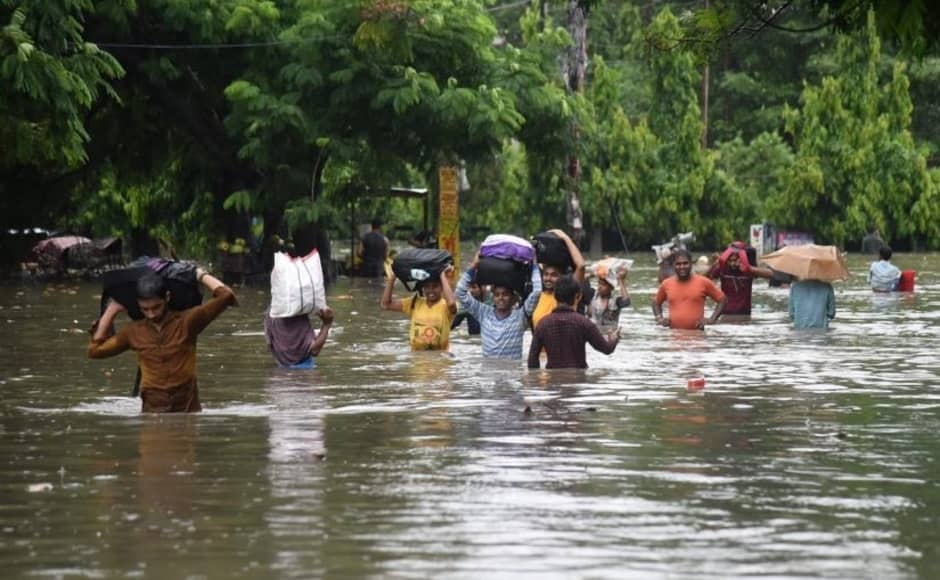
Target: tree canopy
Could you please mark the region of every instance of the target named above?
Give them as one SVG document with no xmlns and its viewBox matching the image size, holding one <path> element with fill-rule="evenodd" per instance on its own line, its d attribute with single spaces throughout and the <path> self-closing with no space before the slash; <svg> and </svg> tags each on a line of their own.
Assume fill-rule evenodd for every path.
<svg viewBox="0 0 940 580">
<path fill-rule="evenodd" d="M 936 12 L 919 3 L 811 1 L 773 4 L 718 0 L 705 9 L 680 2 L 638 5 L 600 1 L 584 2 L 589 58 L 583 94 L 569 93 L 559 64 L 573 43 L 567 27 L 568 2 L 501 3 L 479 0 L 52 0 L 0 0 L 0 138 L 0 218 L 6 227 L 36 225 L 141 240 L 161 238 L 188 252 L 208 254 L 218 238 L 291 231 L 311 222 L 345 236 L 349 203 L 357 202 L 400 223 L 415 223 L 413 208 L 372 196 L 395 185 L 434 186 L 439 163 L 464 164 L 472 187 L 461 195 L 464 226 L 525 234 L 564 224 L 568 162 L 575 157 L 584 172 L 579 192 L 587 230 L 621 233 L 632 249 L 661 241 L 680 231 L 695 230 L 705 246 L 717 247 L 746 235 L 748 223 L 772 219 L 779 227 L 812 230 L 819 240 L 852 246 L 872 224 L 905 247 L 939 247 L 936 154 L 940 147 Z"/>
</svg>

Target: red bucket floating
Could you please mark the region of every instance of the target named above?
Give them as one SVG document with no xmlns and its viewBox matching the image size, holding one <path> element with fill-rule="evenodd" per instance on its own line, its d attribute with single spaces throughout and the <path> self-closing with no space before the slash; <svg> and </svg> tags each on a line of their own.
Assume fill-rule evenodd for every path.
<svg viewBox="0 0 940 580">
<path fill-rule="evenodd" d="M 896 290 L 900 292 L 913 292 L 915 288 L 916 270 L 903 270 L 901 274 Z"/>
<path fill-rule="evenodd" d="M 705 378 L 700 377 L 696 378 L 688 379 L 687 386 L 687 390 L 700 390 L 705 388 Z"/>
</svg>

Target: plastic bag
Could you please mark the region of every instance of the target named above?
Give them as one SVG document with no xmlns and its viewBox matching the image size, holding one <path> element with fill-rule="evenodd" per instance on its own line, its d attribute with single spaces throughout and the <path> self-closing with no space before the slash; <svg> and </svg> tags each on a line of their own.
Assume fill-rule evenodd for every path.
<svg viewBox="0 0 940 580">
<path fill-rule="evenodd" d="M 294 258 L 285 253 L 277 252 L 274 257 L 274 267 L 271 273 L 271 298 L 270 317 L 275 318 L 283 318 L 312 313 L 327 306 L 326 301 L 322 267 L 319 254 L 315 249 L 304 257 Z"/>
<path fill-rule="evenodd" d="M 600 279 L 604 279 L 612 286 L 616 288 L 618 283 L 618 279 L 621 273 L 630 271 L 635 260 L 609 257 L 601 260 L 591 266 L 590 271 L 594 276 Z"/>
</svg>

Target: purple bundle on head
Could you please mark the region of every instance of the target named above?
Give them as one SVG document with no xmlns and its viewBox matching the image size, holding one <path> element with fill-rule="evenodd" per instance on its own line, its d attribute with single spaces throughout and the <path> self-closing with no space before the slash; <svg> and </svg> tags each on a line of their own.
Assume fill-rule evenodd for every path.
<svg viewBox="0 0 940 580">
<path fill-rule="evenodd" d="M 495 234 L 487 237 L 482 243 L 480 249 L 480 257 L 486 257 L 504 259 L 520 262 L 533 262 L 535 258 L 535 250 L 531 243 L 524 239 L 516 236 L 504 234 Z"/>
</svg>

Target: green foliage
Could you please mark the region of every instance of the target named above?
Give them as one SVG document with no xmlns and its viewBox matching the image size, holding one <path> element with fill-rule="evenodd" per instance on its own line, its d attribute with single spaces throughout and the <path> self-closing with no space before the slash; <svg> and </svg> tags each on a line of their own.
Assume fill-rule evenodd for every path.
<svg viewBox="0 0 940 580">
<path fill-rule="evenodd" d="M 16 166 L 31 166 L 37 168 L 52 166 L 75 168 L 87 159 L 85 145 L 89 138 L 84 117 L 96 101 L 104 95 L 116 98 L 110 81 L 122 76 L 124 71 L 116 59 L 84 39 L 83 14 L 92 10 L 91 0 L 48 0 L 20 1 L 4 0 L 0 7 L 0 75 L 0 137 L 0 142 L 6 144 L 0 152 L 0 170 Z"/>
<path fill-rule="evenodd" d="M 712 50 L 717 46 L 739 36 L 752 36 L 775 30 L 783 30 L 792 34 L 803 34 L 820 30 L 853 32 L 867 29 L 870 23 L 881 37 L 902 47 L 905 52 L 919 54 L 936 47 L 940 38 L 940 13 L 924 0 L 905 1 L 899 0 L 794 0 L 783 4 L 754 2 L 754 0 L 715 0 L 691 11 L 686 21 L 683 40 L 697 44 L 702 51 Z M 807 18 L 811 18 L 811 24 L 805 24 Z"/>
<path fill-rule="evenodd" d="M 567 95 L 557 61 L 572 43 L 564 24 L 567 2 L 552 1 L 543 15 L 539 3 L 501 8 L 486 0 L 50 0 L 0 1 L 0 169 L 0 212 L 7 220 L 73 227 L 95 234 L 144 232 L 168 239 L 184 251 L 207 246 L 206 239 L 247 237 L 248 216 L 264 216 L 265 234 L 317 222 L 345 235 L 351 205 L 362 215 L 378 213 L 401 225 L 420 225 L 416 203 L 380 196 L 392 185 L 434 186 L 438 164 L 466 161 L 472 189 L 461 194 L 463 227 L 528 233 L 564 223 L 567 159 L 577 157 L 582 165 L 581 202 L 587 228 L 623 227 L 632 248 L 661 241 L 679 231 L 694 230 L 705 244 L 717 247 L 744 235 L 750 222 L 770 218 L 781 226 L 815 230 L 820 239 L 842 242 L 856 239 L 871 221 L 894 238 L 940 244 L 937 171 L 927 166 L 940 147 L 940 66 L 934 56 L 908 64 L 891 45 L 883 52 L 877 39 L 891 19 L 914 31 L 918 14 L 892 15 L 884 2 L 862 28 L 853 15 L 847 28 L 860 33 L 835 39 L 827 29 L 801 35 L 763 29 L 758 40 L 722 35 L 741 21 L 743 2 L 716 0 L 710 12 L 679 2 L 655 15 L 650 4 L 590 2 L 588 87 L 583 95 Z M 799 2 L 787 10 L 785 25 L 808 28 L 840 10 L 842 4 Z M 88 41 L 238 46 L 181 50 L 100 49 Z M 710 58 L 709 149 L 702 147 L 701 74 L 705 57 Z"/>
<path fill-rule="evenodd" d="M 463 159 L 470 163 L 491 164 L 503 149 L 507 139 L 535 140 L 559 148 L 569 100 L 547 73 L 546 56 L 538 49 L 493 46 L 495 27 L 479 1 L 453 0 L 400 2 L 310 1 L 297 6 L 294 12 L 283 9 L 280 38 L 298 41 L 284 45 L 280 61 L 255 62 L 253 73 L 232 82 L 224 92 L 232 108 L 225 125 L 233 139 L 240 143 L 239 156 L 265 175 L 253 189 L 252 199 L 239 204 L 243 208 L 283 209 L 292 227 L 304 219 L 323 219 L 321 201 L 341 208 L 363 191 L 379 191 L 398 183 L 411 167 L 421 174 L 433 175 L 438 164 Z"/>
<path fill-rule="evenodd" d="M 118 236 L 130 240 L 138 232 L 144 232 L 155 239 L 160 239 L 192 255 L 208 255 L 212 230 L 206 225 L 212 223 L 214 198 L 211 192 L 188 194 L 181 191 L 181 164 L 175 163 L 164 171 L 159 179 L 150 179 L 134 184 L 119 181 L 111 168 L 103 172 L 98 191 L 81 199 L 74 214 L 67 219 L 65 225 L 71 229 L 88 232 L 97 236 Z"/>
<path fill-rule="evenodd" d="M 528 161 L 525 146 L 518 142 L 507 141 L 498 156 L 489 163 L 476 165 L 470 168 L 468 178 L 472 186 L 471 191 L 461 192 L 461 220 L 464 229 L 482 228 L 488 231 L 510 233 L 526 237 L 544 228 L 550 223 L 561 223 L 559 215 L 563 210 L 562 199 L 549 201 L 543 194 L 533 190 L 529 180 Z"/>
<path fill-rule="evenodd" d="M 860 238 L 870 225 L 875 225 L 889 238 L 915 239 L 923 235 L 932 248 L 940 244 L 940 207 L 932 203 L 937 185 L 928 175 L 925 156 L 914 143 L 910 130 L 912 107 L 908 93 L 908 83 L 903 64 L 897 63 L 888 82 L 882 83 L 877 72 L 881 51 L 876 31 L 874 14 L 869 14 L 868 27 L 852 36 L 840 36 L 836 51 L 837 75 L 824 77 L 819 85 L 805 87 L 801 99 L 801 110 L 788 109 L 785 114 L 787 130 L 796 143 L 796 156 L 791 179 L 783 194 L 769 201 L 768 211 L 779 225 L 804 228 L 815 232 L 819 238 L 841 245 Z"/>
<path fill-rule="evenodd" d="M 689 50 L 675 49 L 651 52 L 645 77 L 648 81 L 650 94 L 656 95 L 645 114 L 632 121 L 625 112 L 620 89 L 622 83 L 619 71 L 608 68 L 600 58 L 593 62 L 593 81 L 587 93 L 592 109 L 592 120 L 584 127 L 587 144 L 583 205 L 594 226 L 622 227 L 631 247 L 660 242 L 681 231 L 694 230 L 707 245 L 716 247 L 741 236 L 756 212 L 756 196 L 738 185 L 728 167 L 716 166 L 715 159 L 721 157 L 701 148 L 702 126 L 697 89 L 699 81 L 695 60 Z M 679 35 L 679 22 L 667 8 L 654 19 L 647 34 L 656 38 Z"/>
<path fill-rule="evenodd" d="M 766 201 L 779 198 L 785 192 L 794 161 L 793 151 L 783 140 L 778 133 L 764 132 L 748 143 L 740 137 L 721 143 L 715 151 L 715 159 L 716 169 L 733 178 L 742 195 L 741 208 L 743 215 L 754 221 L 767 221 L 767 216 L 764 206 Z M 737 236 L 744 235 L 738 230 Z"/>
</svg>

